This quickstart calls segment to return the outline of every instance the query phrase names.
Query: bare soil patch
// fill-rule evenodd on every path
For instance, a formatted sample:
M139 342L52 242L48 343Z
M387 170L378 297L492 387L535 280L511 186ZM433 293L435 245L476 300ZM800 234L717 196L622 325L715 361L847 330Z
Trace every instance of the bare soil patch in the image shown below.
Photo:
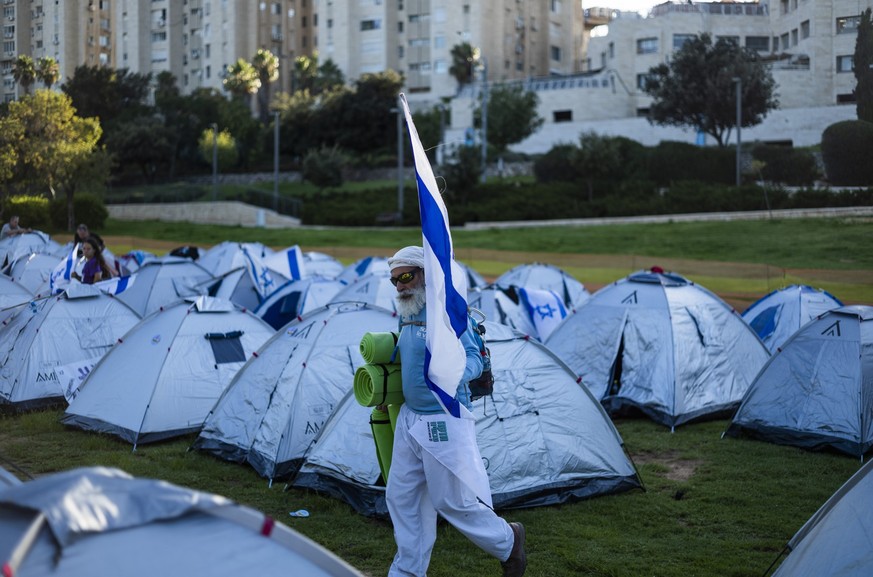
M631 455L632 460L638 467L647 464L656 464L665 468L666 472L663 473L659 471L654 473L658 475L674 481L687 481L693 476L697 469L703 462L702 460L681 458L674 452L661 454L643 453Z

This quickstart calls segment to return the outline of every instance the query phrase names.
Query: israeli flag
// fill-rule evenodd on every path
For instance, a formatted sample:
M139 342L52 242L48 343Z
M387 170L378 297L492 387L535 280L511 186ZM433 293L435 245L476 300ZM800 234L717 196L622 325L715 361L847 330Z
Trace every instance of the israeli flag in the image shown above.
M299 280L306 275L304 261L302 251L299 246L295 245L283 251L278 251L268 256L264 259L264 263L268 269L281 275L290 280Z
M546 290L519 288L519 294L526 311L534 326L538 339L543 342L568 314L561 298L554 291Z
M49 279L50 287L50 294L57 294L62 292L70 284L71 274L75 269L77 258L79 244L73 244L72 250L55 268L52 272Z
M262 301L277 288L276 284L270 272L262 259L258 256L251 253L246 246L242 246L242 251L247 263L247 269L254 285Z
M98 288L106 294L117 295L123 292L132 286L135 280L135 275L130 276L120 277L114 277L107 280L94 283L94 286Z
M462 405L454 398L466 365L466 356L460 337L468 327L467 306L467 283L465 271L455 262L447 211L439 192L432 170L414 125L405 96L401 93L400 98L409 132L415 165L422 230L426 284L426 347L424 367L425 381L447 413L455 417L462 417ZM463 412L469 415L469 411L463 408Z

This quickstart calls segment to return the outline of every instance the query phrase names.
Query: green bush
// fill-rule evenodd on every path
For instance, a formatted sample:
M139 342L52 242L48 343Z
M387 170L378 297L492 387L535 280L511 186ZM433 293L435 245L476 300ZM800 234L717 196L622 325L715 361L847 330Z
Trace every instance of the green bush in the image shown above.
M482 174L481 157L481 149L473 147L461 146L454 150L449 160L443 168L442 175L445 180L447 197L450 201L462 205L466 205L472 189L476 188Z
M43 230L48 228L51 223L49 215L49 202L47 198L43 196L32 196L22 195L8 197L3 200L3 223L8 222L11 217L16 215L19 216L19 225L24 228L30 228L34 230Z
M734 183L736 176L736 158L734 149L711 147L701 147L683 142L665 141L648 151L648 165L647 172L650 179L661 185L684 180L729 184Z
M77 193L73 199L73 207L75 219L74 227L79 223L85 223L93 230L103 228L109 214L101 198L95 195L87 193ZM67 201L65 197L58 197L53 200L48 208L50 212L52 226L58 230L68 230L68 220Z
M682 181L672 184L664 194L664 204L666 213L721 212L766 210L768 198L770 202L770 208L776 208L785 204L786 193L777 189L768 189L766 199L763 188L753 185L746 185L739 188L698 181Z
M336 146L332 147L323 146L319 149L312 149L307 152L303 160L302 173L303 178L321 189L340 187L343 183L343 172L346 162L344 155Z
M547 152L535 160L533 166L533 170L537 181L541 183L558 182L572 182L578 179L573 160L577 146L573 144L559 144L554 146Z
M827 127L822 135L821 148L827 178L830 184L841 186L861 186L873 184L873 164L870 160L870 152L873 148L873 123L859 120L849 120L836 123Z
M808 186L813 184L820 176L816 162L812 153L807 150L786 147L761 144L754 147L752 151L752 157L764 163L761 172L761 177L766 181L779 183L791 186Z

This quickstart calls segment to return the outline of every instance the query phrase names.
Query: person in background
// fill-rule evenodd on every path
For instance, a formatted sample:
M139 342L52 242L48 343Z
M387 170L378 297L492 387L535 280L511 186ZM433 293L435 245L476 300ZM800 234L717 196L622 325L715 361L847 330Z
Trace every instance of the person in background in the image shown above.
M84 284L90 284L111 278L111 271L104 258L99 243L92 237L88 237L82 244L83 256L86 260L81 275L75 271L71 273L71 277L82 282Z
M82 223L78 225L72 241L74 245L84 243L86 239L90 236L88 226Z
M0 231L0 240L28 233L33 231L29 228L23 228L19 226L19 215L13 215L7 223L5 223Z
M402 248L387 261L397 293L396 297L401 329L398 341L404 400L397 419L391 466L386 486L386 502L394 528L397 549L388 577L425 577L437 535L437 516L441 516L479 547L501 561L504 577L521 577L526 571L525 530L521 523L508 523L480 498L473 487L488 489L488 480L476 439L475 420L462 415L459 419L447 414L425 382L424 369L426 349L426 293L423 249L419 245ZM467 383L481 374L483 363L468 322L468 329L460 336L466 355L464 372L456 392L456 399L468 409L472 408ZM490 492L486 497L490 504Z

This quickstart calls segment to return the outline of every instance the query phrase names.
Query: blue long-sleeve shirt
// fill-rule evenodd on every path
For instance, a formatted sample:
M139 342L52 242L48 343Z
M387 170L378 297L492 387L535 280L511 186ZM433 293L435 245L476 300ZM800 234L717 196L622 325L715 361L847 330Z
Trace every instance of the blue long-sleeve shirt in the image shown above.
M405 404L414 412L422 414L436 414L444 411L434 395L427 386L424 379L424 365L426 341L426 307L419 314L409 318L404 317L401 321L401 331L398 343L402 372L402 384ZM467 383L481 375L483 364L478 345L472 335L472 328L468 319L468 328L461 336L461 342L466 352L466 361L463 375L457 389L456 398L469 409L472 409L469 390Z

